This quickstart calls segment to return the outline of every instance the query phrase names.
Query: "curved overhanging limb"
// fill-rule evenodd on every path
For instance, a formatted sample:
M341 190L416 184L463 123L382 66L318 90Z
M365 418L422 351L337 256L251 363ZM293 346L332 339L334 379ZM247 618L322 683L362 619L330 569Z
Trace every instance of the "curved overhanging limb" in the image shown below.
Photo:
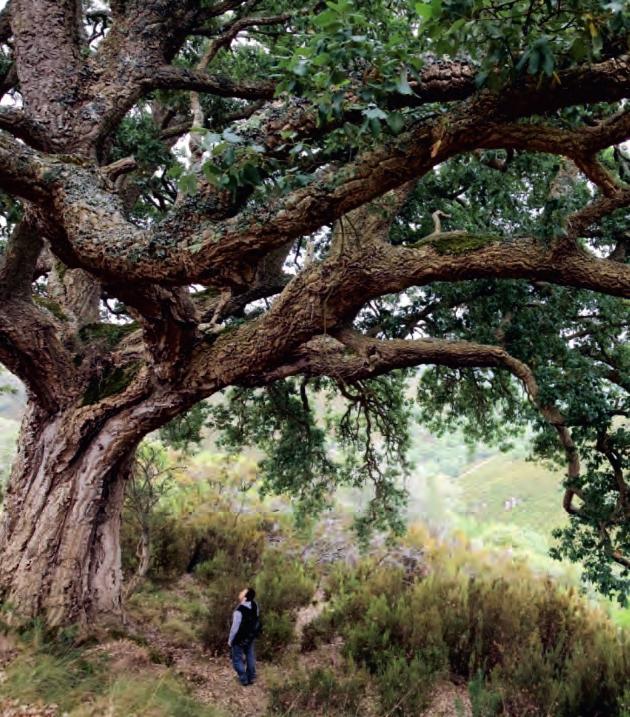
M395 369L408 368L424 365L477 368L506 369L520 381L530 401L556 432L566 458L568 487L562 504L571 515L580 516L580 510L572 505L573 497L579 497L580 462L578 451L564 417L556 407L541 401L539 389L534 373L527 364L511 355L502 347L463 341L435 339L395 339L385 340L373 338L351 329L344 329L331 335L315 337L296 350L290 360L260 376L259 383L265 385L274 381L296 375L309 377L327 376L344 386L385 374ZM627 487L622 475L620 465L603 437L597 446L609 459L615 471L622 501L627 506ZM612 546L607 526L601 525L602 541L610 546L610 557L621 566L630 566L630 558Z

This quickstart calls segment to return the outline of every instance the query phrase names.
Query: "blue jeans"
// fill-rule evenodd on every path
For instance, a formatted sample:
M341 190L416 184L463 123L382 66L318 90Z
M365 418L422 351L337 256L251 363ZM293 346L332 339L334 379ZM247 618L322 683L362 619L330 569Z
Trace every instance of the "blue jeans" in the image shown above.
M256 665L254 647L254 640L243 645L233 643L231 650L232 663L234 668L238 675L241 684L247 685L253 682L256 677Z

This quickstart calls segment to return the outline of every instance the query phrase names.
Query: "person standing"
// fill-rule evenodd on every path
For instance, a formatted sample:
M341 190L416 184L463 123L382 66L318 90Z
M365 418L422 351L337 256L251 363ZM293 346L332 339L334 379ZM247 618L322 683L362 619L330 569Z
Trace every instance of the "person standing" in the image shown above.
M241 591L239 595L239 603L233 614L232 624L228 639L228 645L231 650L231 657L233 666L238 676L240 683L244 686L252 685L256 678L256 666L254 644L256 638L260 632L260 625L259 608L254 599L256 594L254 589L250 587Z

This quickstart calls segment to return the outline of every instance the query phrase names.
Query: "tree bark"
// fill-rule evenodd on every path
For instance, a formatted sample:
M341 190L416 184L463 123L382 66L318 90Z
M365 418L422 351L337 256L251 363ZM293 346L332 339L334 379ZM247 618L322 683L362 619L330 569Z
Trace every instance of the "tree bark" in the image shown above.
M128 476L133 453L140 437L120 418L109 419L96 430L89 419L94 417L84 410L50 417L32 405L24 418L19 449L10 480L0 524L0 596L10 609L13 622L20 623L40 615L51 626L71 624L88 625L94 622L119 622L122 616L122 579L119 535L125 481Z
M250 3L240 0L200 3L196 0L110 0L111 22L101 41L89 49L84 32L84 4L75 0L14 0L0 14L0 39L8 48L15 78L0 77L0 86L19 84L22 103L0 107L0 188L26 208L0 259L0 361L24 381L32 401L24 421L19 450L0 520L0 599L12 605L16 622L39 616L52 625L121 618L120 517L125 483L134 450L143 436L225 386L260 386L287 375L326 375L347 380L432 361L449 365L508 367L527 385L528 374L500 348L432 340L386 344L343 334L370 300L438 282L483 279L526 279L630 297L629 265L601 257L580 242L600 219L630 205L630 190L595 159L598 152L628 139L630 114L624 110L568 130L544 118L574 105L621 102L630 92L630 58L627 54L560 70L552 79L518 78L499 92L475 86L475 69L464 62L429 61L406 93L392 93L390 109L456 102L441 111L405 115L405 130L344 160L320 151L308 183L264 202L252 201L249 189L231 193L206 183L195 196L160 202L160 221L138 221L130 213L143 181L127 192L116 178L136 167L148 177L165 163L159 152L152 170L131 156L112 163L115 132L130 109L158 89L205 91L217 97L269 101L242 139L262 146L268 159L284 162L302 140L321 142L340 125L317 121L317 109L301 98L275 98L275 87L267 81L234 80L206 70L210 59L243 28L277 19L246 16ZM565 219L567 224L554 240L461 231L435 232L413 244L390 244L389 227L406 196L406 187L456 155L484 149L551 153L572 160L603 195ZM295 243L338 221L328 255L306 263L296 276L282 273L285 258ZM188 115L173 125L180 112L168 103L152 114L167 149L199 119ZM171 63L181 48L200 31L217 35L195 70ZM557 416L542 412L559 432L574 477L579 468L570 435ZM123 314L137 326L124 326L101 308L103 294L124 304ZM245 306L278 294L262 316ZM361 111L349 108L339 120L363 123ZM141 545L140 570L146 569L149 538ZM236 14L222 26L220 15L231 10ZM193 284L202 284L208 292L189 291ZM37 269L45 253L50 267ZM238 112L250 116L252 104Z

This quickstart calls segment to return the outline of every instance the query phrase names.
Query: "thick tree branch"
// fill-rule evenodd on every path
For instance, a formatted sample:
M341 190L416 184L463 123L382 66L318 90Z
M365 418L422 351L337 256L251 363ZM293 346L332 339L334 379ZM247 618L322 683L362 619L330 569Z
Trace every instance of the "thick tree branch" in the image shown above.
M54 413L63 402L69 399L72 383L73 366L71 356L61 341L63 332L60 320L43 307L39 307L31 300L31 281L42 245L38 223L32 215L18 223L9 240L0 269L0 360L25 383L29 391L44 410Z
M11 107L0 107L0 129L8 131L14 136L21 139L34 148L46 151L52 148L50 135L44 126L30 117L27 113L20 109Z
M69 103L65 99L69 85L77 84L81 67L82 29L81 4L76 0L11 0L11 26L14 38L14 50L25 108L31 117L47 127L52 136L59 135L59 122L70 118Z
M51 195L51 188L44 178L46 171L46 164L41 155L27 147L5 132L0 132L0 187L11 194L31 201L45 203L50 201Z
M630 206L630 188L623 190L619 190L592 203L570 216L567 221L567 228L569 237L580 237L591 226L595 224L605 216L621 208Z
M605 196L610 197L620 190L620 185L618 181L597 159L593 154L592 156L576 157L574 159L576 165L590 181L594 183L602 192Z
M235 81L228 77L220 75L213 75L203 72L169 66L163 66L155 69L143 81L144 90L162 89L181 90L190 90L200 92L207 92L222 97L237 98L253 100L272 99L275 91L274 84L263 80L251 82L245 81Z

